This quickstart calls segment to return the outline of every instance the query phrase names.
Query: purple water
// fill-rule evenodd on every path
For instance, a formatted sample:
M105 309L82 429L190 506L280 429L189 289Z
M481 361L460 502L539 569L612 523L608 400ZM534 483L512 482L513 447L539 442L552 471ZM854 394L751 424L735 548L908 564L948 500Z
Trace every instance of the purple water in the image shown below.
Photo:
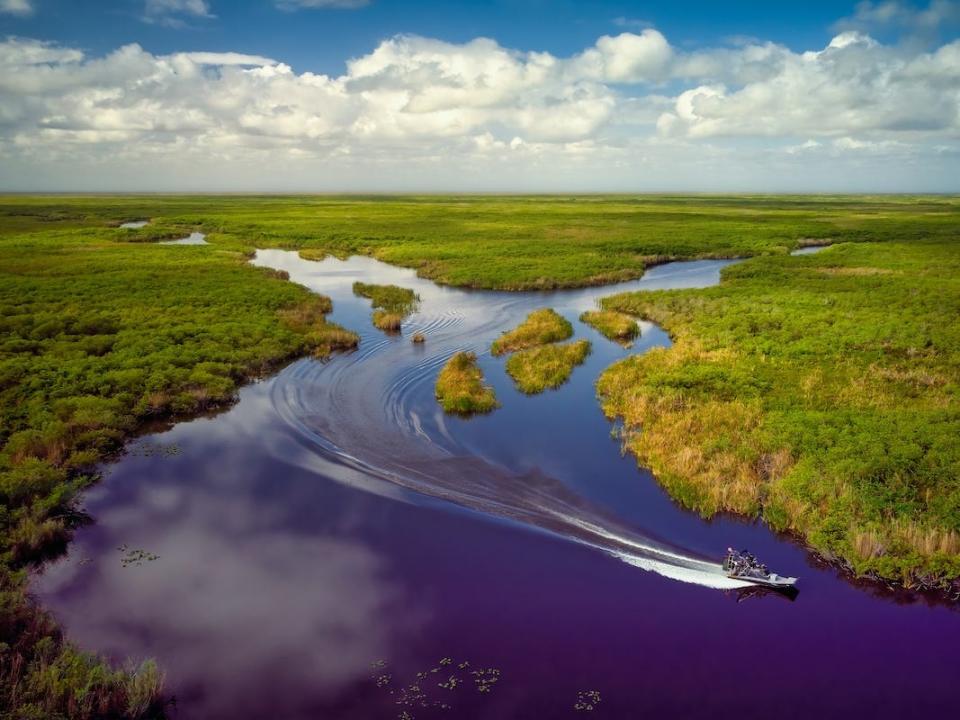
M194 420L140 439L85 498L94 523L79 531L68 555L35 578L32 589L82 647L120 658L157 657L177 698L176 718L564 718L588 712L597 717L915 717L949 712L955 702L960 615L949 608L857 586L810 562L806 551L757 525L721 518L708 523L678 508L620 447L594 396L595 377L615 360L670 341L650 323L632 348L621 348L576 320L598 298L623 289L714 284L725 261L666 264L623 286L548 293L469 292L438 286L365 257L312 263L284 251L261 251L255 263L288 270L292 279L334 298L334 319L362 334L360 350L325 362L301 359L266 381L243 388L237 405L214 417ZM499 360L486 354L490 341L537 307L552 306L573 321L577 336L592 340L593 353L562 388L529 398L514 389ZM443 416L432 397L435 374L451 352L474 349L503 406L490 415L467 420ZM716 561L730 544L749 547L779 573L800 576L801 592L794 602L776 595L750 596L722 575ZM357 279L415 287L423 302L396 338L371 327L369 302L351 294ZM408 340L416 330L428 336L422 347Z

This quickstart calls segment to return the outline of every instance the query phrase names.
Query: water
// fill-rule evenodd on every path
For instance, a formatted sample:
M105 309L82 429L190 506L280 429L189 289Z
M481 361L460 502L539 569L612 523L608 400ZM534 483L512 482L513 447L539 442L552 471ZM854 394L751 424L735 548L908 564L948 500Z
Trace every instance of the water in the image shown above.
M830 247L830 245L820 245L816 246L807 246L798 248L791 251L789 255L796 256L814 254L818 253Z
M139 221L131 221L123 223L118 227L125 229L139 229L144 227L150 222L146 220L141 220Z
M239 403L221 414L177 425L139 440L85 498L94 523L79 531L68 556L34 579L33 590L81 646L120 658L156 657L167 671L179 718L399 718L485 718L574 717L588 690L601 693L595 717L769 717L772 708L783 717L918 716L951 708L959 675L954 657L960 626L956 611L850 584L762 526L721 518L708 523L677 507L631 457L623 457L593 394L598 373L621 357L670 343L664 332L647 323L632 348L622 348L576 320L601 297L623 289L702 286L717 282L724 260L677 263L654 268L640 281L613 287L543 293L471 292L438 286L366 257L311 263L285 251L260 251L255 263L289 271L291 279L334 298L334 320L361 332L360 350L323 362L301 359L268 380L241 389ZM516 391L488 344L536 307L553 306L593 345L593 353L562 388L529 398ZM504 407L469 420L443 416L433 398L433 380L445 360L457 350L473 350ZM718 573L717 558L730 545L749 547L780 573L800 576L802 591L794 603L772 594L752 597ZM423 300L398 337L387 337L371 326L369 301L351 295L354 280L412 286ZM424 346L409 342L416 330L428 337Z
M205 245L209 244L205 238L205 234L200 232L193 232L187 237L179 239L167 241L162 241L158 244L173 245Z

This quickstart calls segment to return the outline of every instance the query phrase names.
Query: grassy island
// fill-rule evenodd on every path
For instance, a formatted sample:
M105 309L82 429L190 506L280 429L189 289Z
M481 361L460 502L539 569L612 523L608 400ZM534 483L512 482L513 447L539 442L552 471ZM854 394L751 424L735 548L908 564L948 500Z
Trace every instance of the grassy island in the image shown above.
M604 307L657 321L673 334L676 345L617 363L603 374L598 387L605 411L626 421L626 444L679 501L707 516L724 510L764 518L772 527L797 533L819 552L855 570L922 586L947 582L960 576L960 279L960 254L955 233L938 233L936 225L910 241L841 245L811 256L758 258L725 269L721 285L709 289L634 293L607 298Z
M640 331L639 325L631 316L611 310L598 310L596 311L586 311L580 315L580 321L594 328L610 340L623 344L627 344L639 335Z
M590 352L591 347L589 341L581 340L563 344L551 344L522 350L512 355L506 363L506 370L521 391L528 394L537 394L548 388L556 388L566 382L575 367L583 363Z
M435 388L436 397L446 413L465 415L490 412L499 406L493 389L483 383L483 374L477 364L476 354L468 352L459 352L452 356L438 375Z
M494 356L498 356L511 352L548 343L565 340L572 336L573 332L572 325L554 310L547 308L532 311L525 320L518 327L501 335L491 346L491 351Z
M353 294L371 299L373 308L372 319L374 326L386 332L399 332L403 321L410 314L415 311L419 301L419 296L412 290L394 285L380 285L355 282L353 286Z

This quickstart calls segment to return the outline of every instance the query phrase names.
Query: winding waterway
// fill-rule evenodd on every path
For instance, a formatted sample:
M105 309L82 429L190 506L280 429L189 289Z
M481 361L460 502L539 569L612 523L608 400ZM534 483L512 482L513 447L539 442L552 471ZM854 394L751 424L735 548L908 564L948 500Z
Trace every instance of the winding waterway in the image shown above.
M653 268L639 281L611 287L536 293L468 292L440 286L369 258L309 262L288 251L259 251L254 263L288 271L292 280L334 299L333 320L361 333L360 348L327 361L300 359L269 379L241 389L238 404L215 416L186 422L140 439L85 498L93 523L79 531L68 555L34 579L33 590L82 647L120 658L155 657L167 671L179 718L491 718L574 717L593 705L596 717L905 717L950 708L960 675L954 658L960 613L909 597L853 585L760 525L722 518L707 523L677 507L631 457L624 457L594 395L598 373L621 357L670 343L664 331L646 322L634 346L622 349L576 319L599 298L626 289L695 287L716 283L725 261L675 263ZM557 308L594 350L563 387L531 398L516 391L488 344L536 307ZM489 415L467 419L443 416L433 397L433 382L441 365L457 350L474 350L503 407ZM720 573L717 558L730 545L750 547L778 572L800 576L802 592L793 603L777 595L754 595ZM397 337L372 328L369 303L350 292L353 281L400 284L418 291L422 304ZM424 346L409 342L417 330L427 336Z

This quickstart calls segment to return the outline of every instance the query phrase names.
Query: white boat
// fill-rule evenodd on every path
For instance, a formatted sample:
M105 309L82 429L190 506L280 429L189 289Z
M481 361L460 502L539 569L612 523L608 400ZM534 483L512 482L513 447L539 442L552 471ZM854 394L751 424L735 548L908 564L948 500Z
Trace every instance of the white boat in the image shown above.
M792 577L785 577L769 571L766 566L759 562L753 555L746 551L737 552L729 547L723 563L723 568L728 577L775 589L786 589L795 587L798 578Z

